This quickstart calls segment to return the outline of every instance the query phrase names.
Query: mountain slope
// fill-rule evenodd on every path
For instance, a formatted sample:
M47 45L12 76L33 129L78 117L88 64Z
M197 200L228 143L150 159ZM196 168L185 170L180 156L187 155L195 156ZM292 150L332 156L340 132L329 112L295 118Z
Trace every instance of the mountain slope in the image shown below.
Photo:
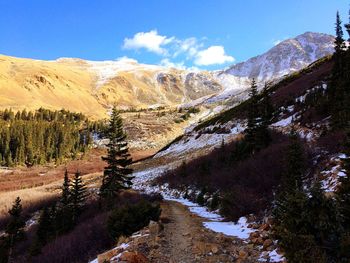
M244 92L250 85L252 79L255 78L260 87L267 82L275 81L286 75L300 70L317 60L328 55L333 54L334 50L334 37L330 35L319 33L307 32L294 38L288 39L278 44L265 53L261 55L252 58L246 61L234 65L225 70L215 72L215 76L218 82L226 89L211 101L215 101L229 99L233 96L239 95L241 97L246 97L247 92Z
M109 61L97 62L68 58L59 59L55 61L46 61L0 56L0 108L12 107L14 109L36 109L40 107L55 109L66 108L73 111L80 111L94 117L104 117L109 107L115 103L121 108L146 108L154 106L173 106L219 92L222 88L208 72L202 72L196 73L150 65L139 64L130 60Z
M232 66L228 69L221 71L209 72L205 71L197 72L192 72L181 69L168 68L155 65L138 64L135 60L124 58L113 61L92 61L70 58L63 58L53 61L46 61L0 56L0 109L11 107L15 109L35 109L42 107L53 109L67 108L72 111L82 112L89 116L97 118L105 117L107 110L112 104L117 104L121 108L145 108L161 106L196 105L198 104L211 107L216 104L226 104L230 106L246 97L248 88L253 77L261 84L267 81L276 80L287 74L301 69L316 60L333 52L334 37L328 35L308 32L295 38L283 41L264 54Z

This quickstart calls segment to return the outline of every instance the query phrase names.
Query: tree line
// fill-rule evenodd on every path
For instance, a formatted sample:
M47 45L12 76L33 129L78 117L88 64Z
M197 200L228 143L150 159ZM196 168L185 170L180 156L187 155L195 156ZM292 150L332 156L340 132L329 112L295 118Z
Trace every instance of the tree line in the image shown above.
M96 124L90 123L86 117L80 113L73 113L65 110L53 111L42 108L34 112L24 110L15 112L11 110L6 109L0 112L0 165L5 166L25 165L30 166L43 164L53 162L59 163L66 159L70 159L75 158L78 154L87 150L92 141L91 132L96 128Z

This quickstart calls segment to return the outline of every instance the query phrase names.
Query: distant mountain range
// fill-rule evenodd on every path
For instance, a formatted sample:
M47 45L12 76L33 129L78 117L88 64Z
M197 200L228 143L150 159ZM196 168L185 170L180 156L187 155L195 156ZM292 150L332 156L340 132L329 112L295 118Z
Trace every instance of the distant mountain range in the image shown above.
M35 109L41 106L52 109L63 108L78 111L97 118L106 116L106 109L115 103L122 108L136 107L141 108L154 107L163 105L172 106L195 102L202 103L216 101L238 94L247 89L252 78L255 78L261 83L279 78L294 71L299 70L318 59L332 53L334 37L326 34L308 32L297 37L283 41L262 55L250 59L245 62L239 63L221 71L207 72L209 71L193 72L180 69L169 68L153 65L140 64L130 59L123 59L116 61L92 61L70 58L63 58L53 61L46 61L0 56L0 108L12 107L14 109L28 108Z

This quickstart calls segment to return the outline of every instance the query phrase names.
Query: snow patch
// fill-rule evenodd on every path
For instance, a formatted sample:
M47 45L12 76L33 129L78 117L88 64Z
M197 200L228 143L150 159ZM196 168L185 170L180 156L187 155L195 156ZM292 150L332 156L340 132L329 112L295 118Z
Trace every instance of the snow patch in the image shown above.
M282 255L278 254L277 249L274 250L269 252L263 252L259 258L258 261L261 262L284 262L285 260L285 259ZM269 261L268 259L269 257Z
M212 230L215 232L222 233L229 236L233 236L237 237L241 239L245 239L249 238L249 234L253 232L254 232L254 230L250 228L247 227L247 220L245 217L241 217L238 221L237 223L231 222L204 222L203 225L207 228Z
M179 141L171 145L165 150L156 154L154 158L162 157L168 155L178 156L178 155L187 153L196 150L221 144L223 139L225 143L236 137L236 136L244 131L246 124L238 122L233 125L231 121L224 126L216 127L218 126L209 126L206 130L213 130L216 128L223 129L227 129L230 131L227 133L202 133L202 134L194 132L186 135Z
M295 115L292 115L275 123L271 124L271 126L276 127L286 127L290 125L295 117Z

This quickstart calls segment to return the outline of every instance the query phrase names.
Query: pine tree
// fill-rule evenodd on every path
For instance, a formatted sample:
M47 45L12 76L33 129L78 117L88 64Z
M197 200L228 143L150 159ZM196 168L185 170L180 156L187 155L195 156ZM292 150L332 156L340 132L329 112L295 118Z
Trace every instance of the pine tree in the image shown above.
M271 138L268 128L271 123L274 111L273 105L272 105L269 92L269 85L266 83L262 93L262 98L259 106L260 110L260 115L259 113L261 120L259 128L258 126L257 139L257 148L260 149L265 147L269 145Z
M50 212L48 208L49 207L44 207L44 208L41 213L38 223L37 236L38 240L40 243L42 245L46 244L51 235L53 231L52 220Z
M8 212L10 216L10 220L5 230L5 232L7 235L7 241L6 241L8 248L8 252L9 262L12 255L12 250L16 242L24 238L25 234L24 232L25 222L22 216L22 208L21 201L20 197L17 197L12 207Z
M335 26L336 36L334 44L335 44L335 49L336 55L342 53L345 47L345 42L344 42L342 26L342 22L340 18L339 12L337 10L336 17L336 21Z
M65 171L63 184L62 186L62 190L61 195L60 202L62 205L63 206L68 206L70 202L70 188L69 190L70 185L70 181L68 175L68 173L67 168Z
M346 127L349 123L350 117L350 107L348 104L348 99L350 98L349 91L347 86L349 82L346 77L348 75L347 70L347 66L349 63L346 58L345 53L345 42L343 36L342 23L338 12L337 11L335 28L336 34L335 43L334 64L332 72L332 77L330 82L329 95L329 101L331 109L332 122L332 126L334 129L338 129Z
M58 211L57 209L56 221L57 227L56 229L58 233L66 232L66 231L70 230L73 226L73 218L72 213L71 198L70 185L70 181L68 175L68 171L66 170L65 172L63 185L62 186L62 190L59 204L60 204Z
M275 235L279 242L279 246L285 250L285 256L289 262L309 262L307 261L303 261L309 251L309 247L313 246L315 242L312 236L306 231L307 225L306 214L307 196L302 187L303 176L305 172L305 163L303 151L295 131L291 131L291 142L287 151L287 162L285 171L282 175L281 184L277 194L273 211L273 216L275 220L274 229Z
M81 175L81 174L78 170L75 174L72 184L71 189L71 201L72 207L73 221L75 222L77 218L80 214L85 203L88 193L87 195L87 190L85 185L82 180Z
M107 162L107 167L105 167L102 182L100 189L100 196L106 200L108 200L108 205L112 205L113 199L121 190L130 188L132 184L132 170L128 167L132 162L128 149L126 139L126 135L123 130L122 120L116 108L117 107L113 107L108 129L107 134L107 138L109 139L108 148L108 152L106 157L102 157L103 160Z
M258 97L257 86L254 78L251 83L251 85L249 95L250 96L249 103L249 107L248 118L247 127L245 131L246 134L245 137L246 142L250 145L251 148L254 148L256 143L256 135L258 127L258 120L259 116L258 107Z
M53 222L54 224L50 211L48 207L44 207L42 211L41 212L40 217L38 221L38 227L36 233L36 239L31 248L30 254L32 255L36 255L40 253L41 249L41 247L45 245L52 236L54 231Z
M270 101L268 90L268 86L266 84L262 94L262 98L259 102L259 97L255 80L253 78L251 85L250 93L248 119L247 128L245 131L245 140L248 145L249 151L260 150L266 147L269 143L271 139L268 127L271 121L272 117L273 110L272 105Z
M303 182L303 177L305 174L306 162L305 155L303 147L295 130L293 128L289 136L291 141L288 148L287 159L288 160L287 165L286 176L283 177L284 182L285 186L284 186L286 190L291 189L292 191L295 189L302 190Z
M341 223L343 228L343 232L341 236L341 240L340 257L345 260L350 260L350 175L350 132L347 132L347 139L345 147L345 151L346 157L343 161L343 167L345 171L345 175L339 178L339 183L336 195L340 215L341 219Z
M308 234L313 236L316 246L319 247L319 251L327 258L327 262L332 262L337 256L339 248L341 229L340 221L340 217L335 200L332 198L327 198L324 192L321 188L321 185L319 181L316 181L310 191L310 197L307 202L306 211L308 225L306 229L309 233Z

